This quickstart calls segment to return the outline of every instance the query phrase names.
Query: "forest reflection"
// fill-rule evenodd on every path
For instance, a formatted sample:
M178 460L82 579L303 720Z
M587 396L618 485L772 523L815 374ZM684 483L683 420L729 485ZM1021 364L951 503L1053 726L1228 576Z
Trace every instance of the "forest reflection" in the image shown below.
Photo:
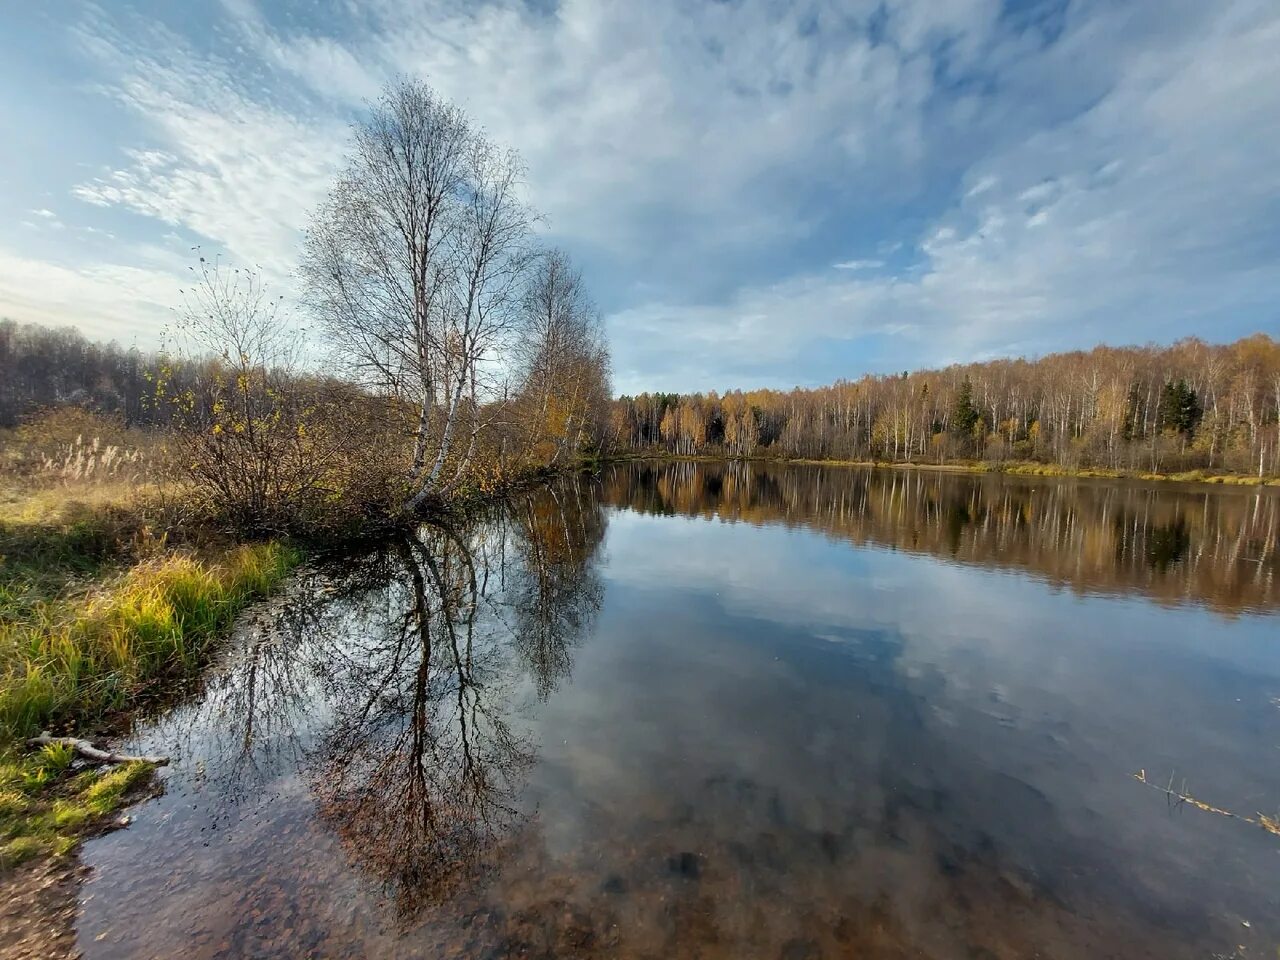
M572 668L574 647L593 622L603 595L594 560L605 531L606 514L590 489L572 481L516 499L493 514L459 526L428 525L366 554L326 564L302 577L287 598L261 611L236 656L212 675L200 701L160 722L154 733L201 759L199 778L225 801L250 800L296 768L314 800L317 819L335 834L351 862L379 883L403 922L495 868L525 815L516 801L536 748L518 716L522 702L546 698Z
M1276 546L1280 525L1280 499L1274 491L1032 478L919 471L729 462L635 461L612 466L603 475L603 497L609 504L647 513L715 517L732 522L801 525L859 545L874 544L981 566L1024 571L1079 593L1141 593L1162 603L1200 603L1226 615L1274 609L1280 601L1276 581L1280 566Z

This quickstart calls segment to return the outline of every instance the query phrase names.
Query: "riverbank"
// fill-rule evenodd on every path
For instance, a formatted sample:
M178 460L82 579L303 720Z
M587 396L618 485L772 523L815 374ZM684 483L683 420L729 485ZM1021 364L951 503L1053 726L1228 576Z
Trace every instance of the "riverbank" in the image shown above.
M85 766L66 746L29 749L25 741L46 729L87 738L111 736L127 730L137 713L154 705L202 669L221 634L244 607L275 590L302 559L302 550L283 539L242 543L223 531L181 522L157 492L144 486L109 484L49 487L6 480L0 492L0 872L36 858L67 855L83 837L103 829L122 807L147 791L152 771L149 764L125 764L106 771Z
M924 471L966 474L1002 474L1016 476L1050 477L1084 479L1129 480L1151 482L1196 483L1237 486L1280 486L1280 477L1226 473L1197 470L1166 473L1092 467L1074 468L1031 461L988 462L984 461L961 461L942 464L932 463L872 461L752 456L748 457L732 457L713 455L689 455L660 452L636 452L609 458L614 461L639 460L659 460L714 463L736 461L758 463Z
M79 886L84 877L77 852L83 840L128 825L127 807L161 792L155 765L141 760L105 766L88 764L65 745L33 747L28 740L43 730L105 742L128 732L139 719L170 704L203 673L240 611L277 591L305 558L386 535L396 526L417 522L419 514L378 511L358 517L344 512L332 526L300 529L294 536L246 541L232 526L204 513L179 489L139 481L70 483L0 470L0 902L0 959L69 955L74 948ZM532 485L546 482L563 470L531 470L459 486L448 499L431 503L425 514L456 520Z
M153 772L147 764L129 764L104 786L83 774L83 765L65 748L30 749L26 741L45 730L85 738L110 738L128 731L139 714L163 706L202 672L234 618L249 605L275 592L307 555L386 536L390 530L428 514L457 519L520 490L547 481L564 470L541 469L459 486L447 500L430 503L424 515L379 511L357 518L343 514L333 528L303 528L292 537L245 540L232 526L202 514L179 490L145 483L69 483L0 474L0 874L32 859L59 857L73 851L81 838L107 827L121 808L145 793Z

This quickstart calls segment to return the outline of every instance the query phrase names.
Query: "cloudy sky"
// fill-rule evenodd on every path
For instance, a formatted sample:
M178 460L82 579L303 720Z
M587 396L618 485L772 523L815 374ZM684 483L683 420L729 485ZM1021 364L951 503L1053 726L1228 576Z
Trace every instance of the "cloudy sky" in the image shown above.
M0 317L78 326L91 336L151 346L166 322L194 245L261 266L287 291L306 219L342 158L349 123L389 77L421 75L526 158L529 198L545 215L545 233L578 259L608 322L619 390L785 386L1011 353L1036 354L1105 342L1165 342L1190 334L1221 341L1259 330L1280 335L1280 4L1273 0L810 0L552 0L317 2L58 2L6 5L0 23Z

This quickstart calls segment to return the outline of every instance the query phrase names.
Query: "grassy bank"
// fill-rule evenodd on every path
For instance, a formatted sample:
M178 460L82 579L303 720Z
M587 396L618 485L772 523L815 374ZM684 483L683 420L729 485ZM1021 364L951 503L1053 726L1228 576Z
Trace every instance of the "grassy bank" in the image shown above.
M61 856L73 850L82 837L111 824L120 806L145 793L153 771L149 763L135 762L108 769L71 770L73 755L68 747L49 746L34 754L0 756L0 870L10 869L39 856Z
M207 660L218 637L245 606L275 589L302 558L298 548L283 542L234 543L223 534L175 524L151 492L131 485L105 484L40 485L0 480L0 869L39 855L59 855L73 848L78 838L113 822L112 813L146 788L152 768L141 763L105 770L78 770L65 747L28 751L24 740L44 729L106 736L126 729L136 710L163 700L167 688L194 675Z
M995 473L1008 475L1092 479L1136 480L1158 482L1198 483L1239 486L1280 486L1280 477L1193 470L1166 473L1094 467L1073 467L1030 461L956 461L947 463L870 461L777 457L730 457L714 455L684 455L661 452L639 452L608 458L615 462L631 460L672 460L688 462L723 462L734 459L748 462L928 471L971 474Z
M212 558L166 552L135 565L103 582L51 600L11 604L0 626L0 731L17 739L58 723L93 724L145 701L160 681L194 672L206 659L210 642L246 604L270 592L299 560L297 550L277 543L236 546Z

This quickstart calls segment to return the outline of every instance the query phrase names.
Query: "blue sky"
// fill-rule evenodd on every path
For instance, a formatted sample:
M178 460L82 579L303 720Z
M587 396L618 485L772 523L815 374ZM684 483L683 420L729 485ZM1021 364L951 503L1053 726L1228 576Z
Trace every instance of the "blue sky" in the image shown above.
M1280 329L1280 10L1275 0L1004 0L785 2L778 0L560 0L173 3L149 2L6 4L0 23L0 317L80 326L88 335L148 346L158 341L195 246L259 265L287 292L306 219L341 161L350 120L389 77L421 75L527 160L529 198L545 215L545 235L574 254L607 318L618 390L786 386L998 355L1197 336L1216 341Z

